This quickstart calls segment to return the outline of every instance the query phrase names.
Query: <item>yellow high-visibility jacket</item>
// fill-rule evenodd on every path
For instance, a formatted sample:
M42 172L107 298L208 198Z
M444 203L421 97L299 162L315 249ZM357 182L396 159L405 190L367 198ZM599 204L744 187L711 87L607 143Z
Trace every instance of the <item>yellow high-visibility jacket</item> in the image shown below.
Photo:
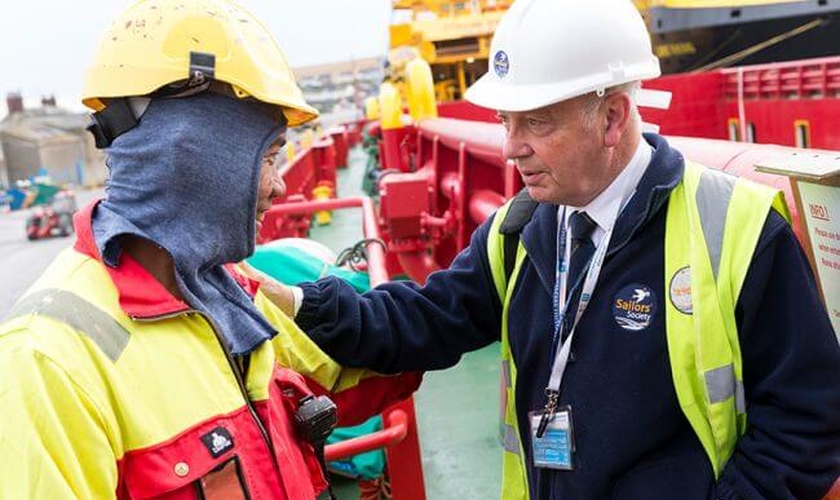
M292 419L302 397L327 392L338 405L340 425L355 424L408 396L419 386L420 375L412 373L388 377L357 369L343 369L321 351L261 293L256 292L255 303L280 333L254 350L246 360L231 357L209 319L173 297L127 254L113 270L100 262L90 227L91 205L76 219L78 239L74 248L63 251L15 307L0 328L0 500L143 498L177 499L232 498L312 499L327 486L311 445L297 437ZM254 283L238 277L244 288L256 291Z

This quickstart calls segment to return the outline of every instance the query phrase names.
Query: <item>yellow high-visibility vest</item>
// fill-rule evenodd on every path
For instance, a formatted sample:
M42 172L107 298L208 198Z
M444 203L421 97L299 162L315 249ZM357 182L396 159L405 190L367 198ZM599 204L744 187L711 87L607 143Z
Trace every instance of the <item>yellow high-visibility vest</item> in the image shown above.
M679 300L666 302L666 335L673 381L681 408L702 444L717 478L734 450L736 441L745 431L746 421L741 354L735 318L735 307L757 243L771 207L789 220L782 192L693 163L686 163L685 176L670 194L667 210L665 240L665 287ZM499 230L511 205L510 201L498 210L488 236L488 257L495 285L503 306L501 337L502 376L505 389L502 404L504 422L503 445L504 449L502 499L529 499L526 471L515 408L516 364L511 355L508 326L510 304L517 287L508 287L507 283L515 283L527 253L521 241L518 245L514 267L510 277L506 276L504 264L504 236Z

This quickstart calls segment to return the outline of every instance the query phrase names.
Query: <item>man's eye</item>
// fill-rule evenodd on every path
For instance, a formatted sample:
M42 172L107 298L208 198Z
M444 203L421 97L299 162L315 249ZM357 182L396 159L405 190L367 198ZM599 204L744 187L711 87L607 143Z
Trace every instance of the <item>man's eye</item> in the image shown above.
M543 125L545 123L541 120L536 119L532 118L528 118L527 122L530 127L538 127Z
M277 150L275 151L269 152L265 154L262 160L264 164L275 164L280 157L280 151L282 150Z

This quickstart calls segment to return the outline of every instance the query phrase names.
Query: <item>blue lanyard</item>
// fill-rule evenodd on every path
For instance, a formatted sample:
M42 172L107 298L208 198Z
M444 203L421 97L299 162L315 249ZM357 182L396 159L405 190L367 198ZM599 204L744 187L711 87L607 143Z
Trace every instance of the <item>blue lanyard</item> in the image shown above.
M561 285L561 280L565 281L568 270L568 264L565 257L566 251L568 229L566 223L566 207L563 207L562 214L558 213L557 251L555 281L553 292L553 309L554 331L551 350L552 354L551 359L552 364L557 353L558 343L561 337L562 330L566 311L569 305L570 298L574 295L583 277L587 271L591 260L587 262L584 271L579 274L578 278L566 296L561 299L561 294L566 295L565 289ZM562 309L560 306L561 302L563 305Z
M567 278L569 270L569 264L566 258L566 251L568 230L566 222L566 207L564 207L561 214L558 214L557 251L555 282L553 292L553 308L554 330L552 341L552 351L551 364L555 364L557 354L563 352L558 350L564 322L572 298L579 287L583 286L584 290L578 303L578 307L572 320L573 324L573 329L586 307L597 282L604 255L612 234L611 228L607 233L595 253L586 264L571 287L568 287ZM593 269L593 263L598 262L597 269ZM572 335L571 331L566 343L570 342ZM589 272L594 270L594 274Z
M552 369L546 393L550 398L545 410L553 412L558 400L563 375L569 359L571 347L579 320L589 303L601 273L603 262L613 234L613 227L608 229L587 265L586 269L577 279L571 288L571 293L567 288L566 278L568 274L568 266L565 255L567 234L566 219L566 206L558 220L557 262L553 298L554 324L555 328L552 343ZM582 288L576 310L572 314L569 334L565 341L561 341L561 329L568 310L570 299L580 285ZM618 215L633 194L623 188L624 196L611 207L614 222L618 219Z
M567 263L565 257L566 241L567 237L566 218L566 208L564 207L561 214L558 213L557 252L555 275L555 283L553 291L553 313L555 331L554 342L551 349L556 349L556 343L558 336L558 332L562 325L565 306L562 311L559 306L561 289L560 284L560 279L567 271Z
M571 348L577 328L578 321L588 305L598 280L602 267L604 258L611 239L613 230L609 229L595 251L587 266L586 272L581 274L572 288L574 292L581 282L581 277L585 275L580 296L577 307L572 318L572 323L569 334L565 341L560 340L563 320L568 312L569 300L574 293L567 294L566 277L569 268L565 262L565 241L566 231L564 207L563 217L558 223L558 254L563 256L558 258L554 297L554 309L555 329L552 348L553 358L551 363L552 367L549 381L545 390L548 400L545 409L545 415L553 416L559 401L559 395L563 376L570 356ZM563 304L562 310L559 306Z

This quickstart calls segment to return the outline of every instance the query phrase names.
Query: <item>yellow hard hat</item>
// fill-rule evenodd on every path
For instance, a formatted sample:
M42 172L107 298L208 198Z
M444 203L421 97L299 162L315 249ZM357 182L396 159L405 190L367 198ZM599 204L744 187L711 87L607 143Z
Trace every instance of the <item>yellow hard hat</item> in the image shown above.
M228 83L233 94L240 98L251 98L281 107L289 126L296 126L317 118L318 111L307 104L285 57L268 30L252 15L237 5L225 0L141 0L119 16L101 38L94 60L86 75L82 99L83 104L97 112L104 110L109 98L146 96L170 87L167 93L174 94L214 81Z

